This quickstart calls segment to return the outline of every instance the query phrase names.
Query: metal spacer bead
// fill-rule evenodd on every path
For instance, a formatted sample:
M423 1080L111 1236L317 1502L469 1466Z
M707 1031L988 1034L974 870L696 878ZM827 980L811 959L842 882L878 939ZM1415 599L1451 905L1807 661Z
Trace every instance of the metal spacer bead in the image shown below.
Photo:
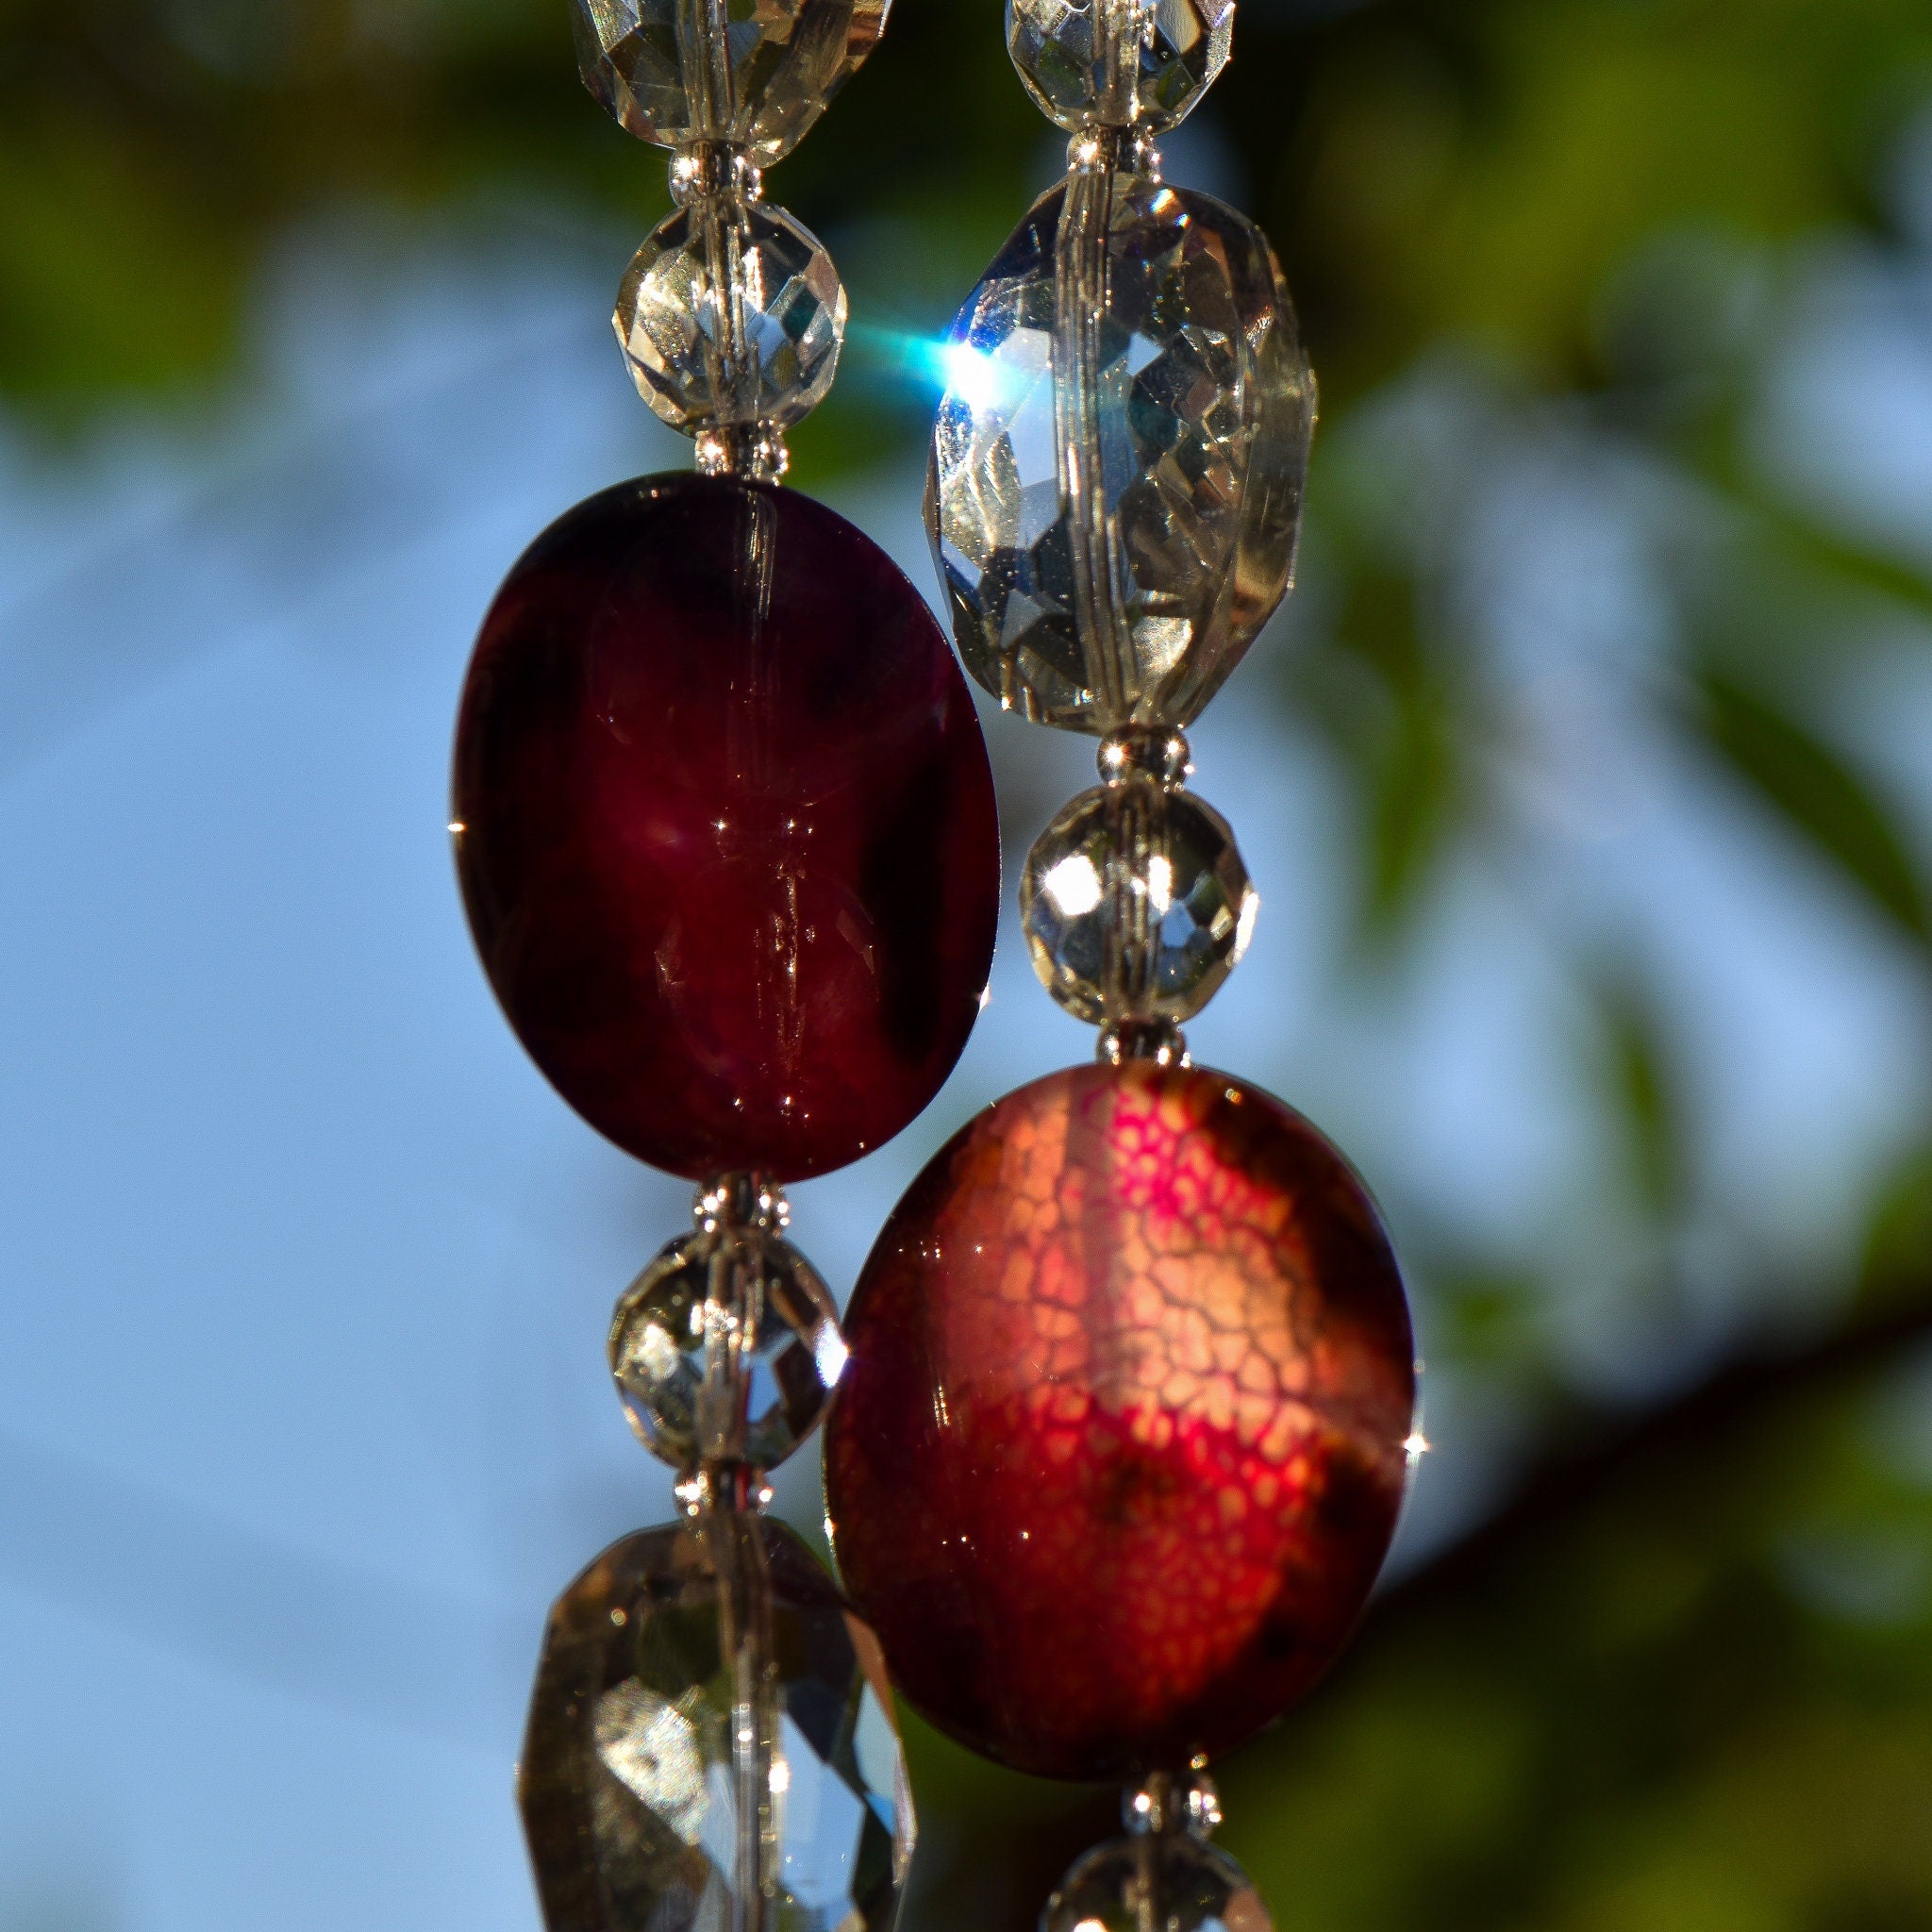
M781 1230L789 1224L790 1208L781 1191L769 1177L756 1173L734 1172L721 1174L698 1189L693 1199L692 1215L700 1229L708 1234L726 1228Z
M1161 157L1154 142L1140 128L1100 125L1083 129L1070 138L1067 150L1068 169L1076 173L1121 173L1133 175L1157 183L1161 180Z
M789 466L789 453L779 432L763 425L719 425L701 431L695 439L695 465L700 473L707 475L731 475L754 481L779 482Z
M1102 1028L1097 1044L1097 1058L1102 1063L1118 1066L1127 1061L1149 1061L1161 1068L1183 1068L1192 1065L1181 1029L1170 1020L1157 1019L1116 1019Z
M1223 1814L1217 1788L1198 1763L1182 1772L1156 1772L1123 1795L1123 1818L1128 1831L1136 1835L1183 1833L1205 1840L1222 1822Z
M762 196L762 175L744 149L726 142L698 142L678 150L670 166L670 191L674 201L682 208L699 200L733 193L747 202L755 202Z
M739 1463L713 1462L681 1473L673 1491L685 1516L693 1520L708 1514L742 1514L761 1512L771 1503L774 1493L762 1472Z
M1155 727L1130 726L1108 734L1100 743L1097 758L1100 774L1108 785L1117 785L1133 776L1148 776L1169 791L1182 786L1193 771L1188 741L1180 731Z

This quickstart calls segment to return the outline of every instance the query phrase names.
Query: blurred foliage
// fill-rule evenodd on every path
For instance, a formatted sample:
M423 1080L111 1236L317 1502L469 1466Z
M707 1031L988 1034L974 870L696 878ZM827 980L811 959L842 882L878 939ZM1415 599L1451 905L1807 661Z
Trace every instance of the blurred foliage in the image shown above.
M1346 1676L1294 1731L1252 1752L1228 1779L1232 1842L1262 1878L1286 1928L1450 1926L1907 1928L1932 1924L1932 1485L1925 1410L1932 1357L1874 1374L1872 1366L1926 1325L1918 1320L1868 1331L1804 1362L1762 1362L1732 1372L1591 1451L1555 1464L1482 1534L1385 1602Z
M1524 657L1494 614L1494 507L1480 485L1529 451L1596 493L1652 593L1647 642L1604 691L1837 892L1840 915L1932 993L1928 831L1855 713L1857 677L1928 648L1932 558L1767 443L1763 414L1807 273L1823 246L1897 265L1915 248L1897 186L1904 143L1932 110L1932 8L1906 0L1243 0L1235 60L1203 116L1284 258L1325 394L1304 600L1276 681L1285 727L1331 761L1347 811L1360 959L1400 962L1459 866L1521 855L1539 731ZM1653 959L1582 924L1562 938L1605 1149L1587 1212L1557 1202L1541 1246L1409 1215L1434 1366L1463 1374L1518 1430L1525 1485L1491 1523L1407 1577L1375 1609L1357 1654L1303 1717L1228 1768L1229 1844L1259 1876L1284 1932L1517 1926L1573 1932L1917 1932L1932 1923L1932 1391L1918 1347L1932 1310L1932 1085L1917 1138L1869 1176L1862 1223L1834 1279L1794 1281L1772 1220L1742 1226L1715 1191L1686 1055ZM291 232L344 205L515 221L568 237L638 235L662 207L661 175L577 91L562 0L0 0L0 389L24 428L57 444L115 411L209 395L242 368L260 270ZM925 400L893 376L891 331L930 331L949 314L1052 163L1052 142L1009 74L991 1L898 0L888 42L770 188L834 242L857 322L841 391L797 441L805 480L918 437ZM914 1727L928 1826L924 1918L961 1926L1025 1924L1061 1862L1106 1825L1111 1802L1007 1778ZM1556 1333L1566 1284L1603 1277L1684 1341L1631 1407L1608 1405ZM1689 1255L1720 1223L1735 1255L1717 1334L1697 1314Z
M1920 1932L1932 1922L1932 1357L1923 1276L1909 1315L1859 1322L1824 1348L1743 1362L1641 1419L1598 1417L1482 1530L1382 1598L1344 1668L1297 1719L1222 1769L1226 1843L1257 1877L1283 1932L1409 1932L1409 1928L1585 1928L1599 1932L1706 1932L1791 1926L1809 1932ZM1020 1923L1060 1862L1110 1827L1111 1804L993 1778L936 1740L914 1734L920 1788L975 1823L937 1874L931 1915L950 1924Z

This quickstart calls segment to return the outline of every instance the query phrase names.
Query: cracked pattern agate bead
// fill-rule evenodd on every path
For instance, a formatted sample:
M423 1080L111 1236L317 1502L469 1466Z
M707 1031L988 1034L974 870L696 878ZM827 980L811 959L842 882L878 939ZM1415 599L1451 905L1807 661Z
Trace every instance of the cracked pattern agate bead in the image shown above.
M483 963L512 1026L550 1082L590 1123L640 1159L697 1180L732 1169L793 1180L841 1166L893 1136L931 1100L965 1044L988 976L999 906L998 832L990 766L965 682L922 597L887 556L837 513L795 492L725 477L649 476L602 492L562 517L517 562L485 621L463 695L456 752L453 815L461 888Z
M849 1360L825 1443L829 1508L842 1577L882 1641L896 1683L927 1717L960 1740L1027 1773L1101 1778L1229 1749L1274 1720L1310 1686L1346 1640L1387 1551L1403 1492L1415 1390L1409 1321L1395 1258L1364 1190L1338 1153L1307 1122L1263 1092L1216 1072L1130 1063L1068 1070L1018 1091L977 1117L924 1170L880 1235L846 1317Z

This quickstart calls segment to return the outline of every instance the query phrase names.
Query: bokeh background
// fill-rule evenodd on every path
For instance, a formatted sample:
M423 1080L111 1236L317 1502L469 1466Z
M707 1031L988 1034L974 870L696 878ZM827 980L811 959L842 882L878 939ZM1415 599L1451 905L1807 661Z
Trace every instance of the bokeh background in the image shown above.
M1167 149L1170 175L1249 208L1283 255L1324 388L1301 590L1195 735L1200 791L1233 819L1265 902L1254 952L1191 1036L1198 1054L1270 1084L1337 1135L1382 1198L1409 1266L1428 1370L1425 1457L1390 1577L1351 1656L1306 1710L1224 1767L1225 1837L1291 1932L1922 1932L1932 1925L1932 13L1907 0L1241 0L1233 68ZM509 1775L544 1607L604 1540L669 1513L668 1485L630 1441L601 1367L607 1308L686 1205L577 1124L520 1056L470 958L442 831L451 713L476 616L521 544L581 493L687 456L633 398L606 324L618 273L663 206L662 173L575 85L564 0L0 0L0 1932L534 1932ZM795 438L796 471L931 583L916 506L932 338L1058 158L1006 64L994 0L898 0L886 42L769 189L829 242L855 317L834 399ZM910 1725L925 1831L913 1928L1021 1928L1112 1799L998 1775ZM795 1194L797 1237L842 1293L895 1193L944 1135L996 1092L1091 1048L1032 983L1008 911L990 1009L951 1086L896 1146ZM1085 742L992 717L1010 864L1090 769ZM816 1473L797 1470L781 1506L809 1525Z

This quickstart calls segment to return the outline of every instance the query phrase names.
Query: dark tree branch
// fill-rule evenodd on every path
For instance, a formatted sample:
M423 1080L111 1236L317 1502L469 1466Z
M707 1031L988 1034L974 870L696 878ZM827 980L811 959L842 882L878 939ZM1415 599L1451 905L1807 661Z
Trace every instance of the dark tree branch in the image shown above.
M1566 1524L1641 1462L1683 1458L1784 1403L1818 1395L1870 1373L1918 1342L1932 1340L1932 1280L1894 1291L1877 1307L1796 1349L1761 1349L1738 1356L1720 1371L1672 1399L1650 1408L1597 1411L1578 1418L1562 1446L1537 1461L1507 1503L1475 1530L1455 1542L1378 1598L1364 1624L1365 1633L1417 1614L1425 1604L1481 1586Z

